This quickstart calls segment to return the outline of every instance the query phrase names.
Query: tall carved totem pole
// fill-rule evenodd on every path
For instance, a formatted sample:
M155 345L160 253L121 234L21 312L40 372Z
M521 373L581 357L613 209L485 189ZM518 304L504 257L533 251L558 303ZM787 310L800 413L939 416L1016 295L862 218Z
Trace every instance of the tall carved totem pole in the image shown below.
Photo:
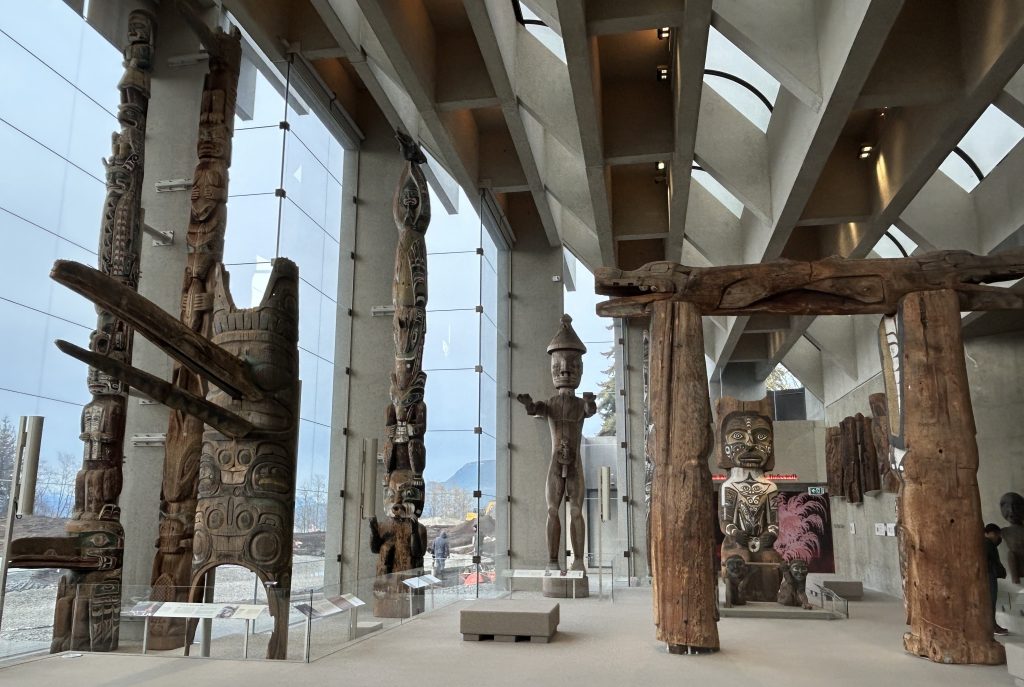
M192 28L199 36L209 56L209 71L204 82L197 143L198 162L194 172L189 220L186 236L188 251L181 301L180 320L195 332L208 338L211 333L214 267L222 261L226 230L228 181L241 51L239 32L212 31L188 10L184 13ZM159 533L151 580L153 601L184 601L190 584L198 471L203 437L203 421L185 412L171 409L167 433L161 495ZM185 623L183 619L151 618L149 646L158 650L182 647L185 642ZM209 386L201 376L180 363L175 365L172 379L175 387L205 397Z
M390 401L385 408L386 428L384 455L387 491L386 517L383 522L370 518L371 552L378 554L374 592L374 614L379 617L406 617L413 611L408 594L415 594L401 583L406 571L422 567L426 543L426 529L418 520L423 511L425 494L423 474L426 462L424 439L427 417L424 399L426 375L422 368L423 348L426 334L427 266L425 235L430 219L430 204L427 183L420 167L427 159L412 139L400 132L397 136L406 162L394 197L393 210L399 236L396 252L392 293L394 309L393 324L395 359L390 381Z
M93 399L82 410L81 437L85 445L82 468L76 475L74 509L64 537L33 537L12 541L10 567L31 568L65 568L68 572L61 578L56 605L51 653L67 650L111 651L118 646L124 536L118 503L122 485L123 446L128 385L91 365L86 380ZM140 10L129 14L128 44L124 51L124 74L118 85L121 94L117 117L122 129L112 137L112 155L105 161L107 191L104 205L98 253L98 270L132 292L138 288L140 237L142 223L141 200L144 165L146 124L154 46L155 16ZM133 326L104 306L97 306L97 325L90 337L90 352L128 365L132 358Z

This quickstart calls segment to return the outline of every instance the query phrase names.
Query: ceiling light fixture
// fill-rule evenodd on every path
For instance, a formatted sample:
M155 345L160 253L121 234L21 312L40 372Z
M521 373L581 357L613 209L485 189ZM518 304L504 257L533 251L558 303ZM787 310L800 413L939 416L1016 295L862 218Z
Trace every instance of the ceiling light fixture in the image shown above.
M669 67L666 65L660 65L656 68L657 78L658 81L669 81Z
M659 161L656 163L656 167L658 171L664 171L666 167L666 163L663 161Z
M870 144L862 144L860 147L858 156L860 159L864 159L868 158L874 149L874 146Z
M669 39L670 35L671 29L670 27L664 27L657 29L657 36L659 40Z

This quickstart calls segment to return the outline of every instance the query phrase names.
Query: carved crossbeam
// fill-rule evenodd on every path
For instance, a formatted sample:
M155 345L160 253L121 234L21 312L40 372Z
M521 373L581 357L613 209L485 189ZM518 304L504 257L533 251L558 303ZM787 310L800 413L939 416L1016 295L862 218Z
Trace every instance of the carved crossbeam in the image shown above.
M596 307L599 315L613 317L649 316L651 303L664 300L692 302L700 308L702 315L748 315L766 313L797 315L894 314L901 298L909 293L947 289L957 292L961 311L1024 309L1024 295L1007 289L984 284L1024 277L1024 248L990 256L980 256L964 251L946 251L899 259L852 260L834 257L811 262L783 260L759 264L698 268L670 262L652 262L636 270L628 271L611 268L598 269L595 274L596 293L614 297Z
M73 261L57 260L51 272L51 278L133 325L137 331L169 355L225 391L233 398L261 399L263 395L254 381L252 372L248 364L214 344L208 339L197 333L141 295L94 269Z
M56 345L62 352L108 374L165 406L186 413L195 417L229 437L235 439L243 438L252 431L253 425L243 418L201 397L179 388L155 376L114 359L87 350L63 340L56 340Z

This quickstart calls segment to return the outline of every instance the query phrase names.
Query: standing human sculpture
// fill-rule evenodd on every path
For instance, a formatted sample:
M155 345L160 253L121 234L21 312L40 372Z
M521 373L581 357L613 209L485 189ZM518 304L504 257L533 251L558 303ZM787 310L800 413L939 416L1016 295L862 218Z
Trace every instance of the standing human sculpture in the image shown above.
M1024 496L1014 492L1008 492L1000 497L1000 511L1002 515L1010 524L1001 528L1000 534L1007 547L1007 567L1010 579L1015 584L1020 584L1020 580L1024 573Z
M559 509L563 500L569 503L571 548L574 558L572 570L585 570L584 559L585 524L581 513L586 493L580 447L584 420L597 412L595 394L585 391L580 398L574 392L580 385L582 374L582 357L587 349L571 326L572 318L563 313L558 331L546 349L551 358L551 375L557 393L546 401L534 401L529 394L519 394L516 399L524 405L529 416L547 418L551 437L552 451L546 482L546 499L547 507L546 538L549 558L547 570L558 568L564 572L566 567L559 562L559 553L562 546L562 526Z
M768 398L758 402L745 402L723 397L718 401L719 443L718 467L729 470L729 475L721 488L719 503L719 525L725 537L721 550L722 562L739 555L747 564L769 564L753 566L748 575L746 598L752 601L775 601L780 582L778 566L783 559L772 547L779 534L778 504L779 494L777 487L767 479L766 472L774 468L773 429Z

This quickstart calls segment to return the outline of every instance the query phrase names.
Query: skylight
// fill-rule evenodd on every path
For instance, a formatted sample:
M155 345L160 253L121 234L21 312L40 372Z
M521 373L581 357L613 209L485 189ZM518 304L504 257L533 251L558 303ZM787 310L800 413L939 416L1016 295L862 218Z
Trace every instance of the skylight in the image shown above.
M523 27L535 37L564 63L567 63L564 45L560 36L552 29L545 25L531 24L527 24ZM521 2L520 5L522 13L524 19L529 20L542 21L526 4Z
M958 147L976 164L983 176L989 174L1002 160L1024 137L1024 129L995 106L990 105L961 140ZM969 193L981 182L967 162L953 151L938 168Z
M773 107L781 84L712 26L709 33L705 69L724 72L744 81L763 94ZM744 86L721 76L705 74L704 81L760 129L766 131L772 112L760 98Z
M699 183L728 209L733 214L738 218L741 216L744 207L741 201L737 198L707 172L703 170L692 170L692 178Z
M912 255L917 248L917 244L904 233L894 225L891 225L886 234L881 237L872 250L875 256L883 258L904 258L904 254L900 249L901 246L908 256Z

